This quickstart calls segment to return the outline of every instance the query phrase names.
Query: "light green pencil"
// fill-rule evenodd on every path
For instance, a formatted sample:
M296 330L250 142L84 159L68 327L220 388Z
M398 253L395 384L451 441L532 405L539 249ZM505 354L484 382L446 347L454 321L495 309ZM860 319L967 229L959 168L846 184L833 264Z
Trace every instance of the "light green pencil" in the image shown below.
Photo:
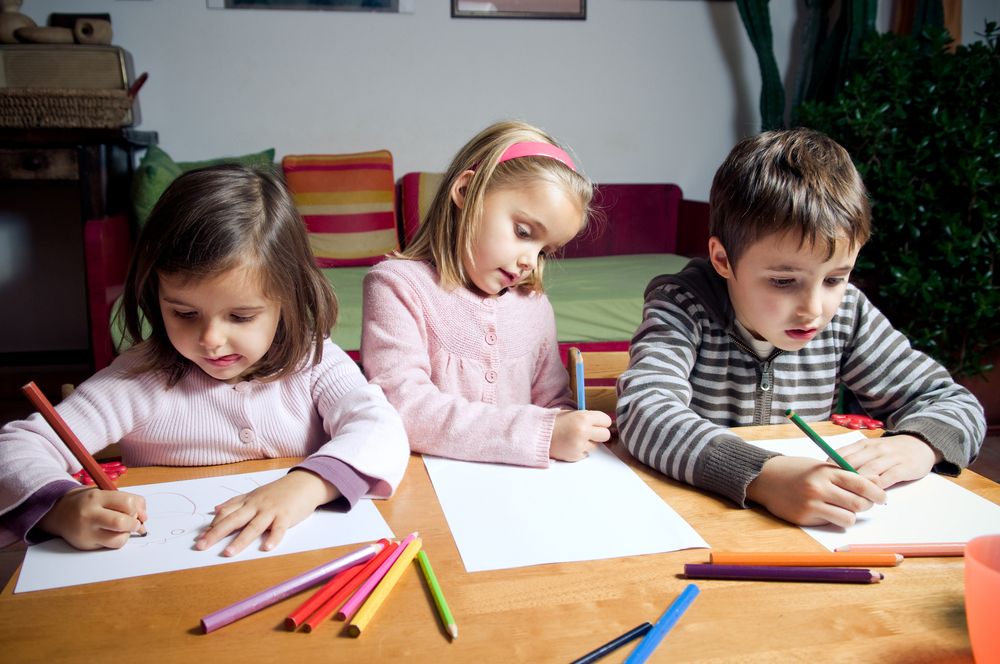
M453 638L457 638L457 627L453 619L428 558L425 552L422 550L418 552L418 559L433 596L446 630Z
M796 425L800 429L832 459L844 470L858 474L857 471L831 447L791 409L787 409L786 414Z

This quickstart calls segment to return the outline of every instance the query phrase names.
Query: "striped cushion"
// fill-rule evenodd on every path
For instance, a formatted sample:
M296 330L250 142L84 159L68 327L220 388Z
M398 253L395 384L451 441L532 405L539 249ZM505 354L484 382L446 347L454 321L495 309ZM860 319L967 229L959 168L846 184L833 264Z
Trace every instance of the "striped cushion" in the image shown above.
M313 252L320 267L369 266L382 260L384 255L399 248L395 209L395 191L391 152L383 151L341 155L291 155L283 157L282 166L289 191L307 227Z
M402 177L400 183L400 197L403 234L407 246L413 238L421 222L426 215L433 199L443 179L444 173L428 172L411 172Z

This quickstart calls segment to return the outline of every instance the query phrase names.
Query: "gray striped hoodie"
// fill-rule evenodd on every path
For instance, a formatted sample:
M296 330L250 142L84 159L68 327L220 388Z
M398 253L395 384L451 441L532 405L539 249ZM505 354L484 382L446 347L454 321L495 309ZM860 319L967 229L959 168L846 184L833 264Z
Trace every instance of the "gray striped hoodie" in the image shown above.
M694 259L678 274L655 277L646 289L643 320L631 342L629 368L619 377L617 416L620 438L637 459L673 478L728 497L745 507L746 487L759 473L765 461L775 454L751 446L725 428L788 423L785 411L791 407L806 421L828 420L833 411L840 382L853 392L869 415L885 422L887 434L909 434L920 438L942 453L944 460L933 469L941 474L956 475L976 457L986 431L983 409L972 394L954 382L946 369L910 344L854 285L850 285L831 323L799 351L776 350L767 358L758 357L739 337L725 281L706 260Z

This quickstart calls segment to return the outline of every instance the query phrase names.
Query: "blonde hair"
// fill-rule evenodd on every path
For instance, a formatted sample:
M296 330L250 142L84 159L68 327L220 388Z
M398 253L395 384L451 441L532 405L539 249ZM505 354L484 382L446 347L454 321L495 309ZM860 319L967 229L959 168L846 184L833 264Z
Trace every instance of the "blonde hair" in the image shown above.
M585 228L592 213L593 185L589 180L558 160L550 157L538 156L519 157L498 163L505 150L516 143L543 142L561 147L553 138L531 124L515 121L502 121L487 127L463 147L453 159L416 234L404 251L393 254L393 258L432 261L439 273L442 287L451 288L472 285L464 268L464 257L473 255L487 194L493 190L533 186L541 180L560 188L569 199L577 201L582 212L581 231ZM466 188L464 205L460 208L452 200L451 191L455 182L466 170L475 172ZM541 292L545 256L540 256L535 270L517 286Z
M828 251L827 261L836 253L838 242L847 241L851 250L866 243L871 233L871 210L865 187L847 151L828 136L807 128L764 132L741 140L733 149L714 177L710 195L710 234L719 239L734 270L741 256L755 243L771 235L799 234L801 245L825 244Z

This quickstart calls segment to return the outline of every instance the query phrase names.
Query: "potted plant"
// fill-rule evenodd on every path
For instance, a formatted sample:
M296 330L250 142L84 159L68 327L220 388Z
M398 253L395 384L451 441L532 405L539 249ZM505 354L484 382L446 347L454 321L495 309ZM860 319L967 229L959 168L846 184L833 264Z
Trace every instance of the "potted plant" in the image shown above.
M911 342L946 366L956 378L987 388L979 396L985 407L991 399L1000 400L1000 375L987 379L1000 348L1000 282L996 275L1000 226L1000 60L997 24L987 23L983 41L946 51L950 40L945 30L928 27L915 37L873 33L867 39L840 94L830 103L808 102L796 109L798 122L830 135L849 151L868 188L873 210L873 237L862 251L855 273L860 286ZM987 413L994 425L999 415Z

